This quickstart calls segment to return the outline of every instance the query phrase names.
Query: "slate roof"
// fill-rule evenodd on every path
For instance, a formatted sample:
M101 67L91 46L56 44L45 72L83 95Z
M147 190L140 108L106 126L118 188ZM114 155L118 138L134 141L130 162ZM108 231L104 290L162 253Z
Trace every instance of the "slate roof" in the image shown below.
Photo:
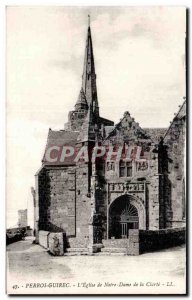
M47 162L45 158L45 154L48 149L53 146L61 146L61 147L65 145L66 147L67 145L74 146L74 148L77 141L77 137L79 133L80 132L62 130L56 131L49 129L46 146L44 155L42 160L43 164L53 165L61 165L61 163L59 162L53 163ZM68 165L71 164L71 161L64 163Z
M75 144L75 143L77 140L78 132L72 131L74 132L65 130L54 131L50 129L49 130L48 134L48 138L47 142L48 144L61 145L69 143Z

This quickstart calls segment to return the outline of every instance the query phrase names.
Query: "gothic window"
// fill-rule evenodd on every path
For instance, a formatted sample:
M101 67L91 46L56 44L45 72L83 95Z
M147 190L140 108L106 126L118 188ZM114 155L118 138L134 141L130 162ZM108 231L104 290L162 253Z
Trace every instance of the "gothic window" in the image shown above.
M130 161L122 161L121 159L119 167L119 176L122 177L131 177L132 175L132 162Z

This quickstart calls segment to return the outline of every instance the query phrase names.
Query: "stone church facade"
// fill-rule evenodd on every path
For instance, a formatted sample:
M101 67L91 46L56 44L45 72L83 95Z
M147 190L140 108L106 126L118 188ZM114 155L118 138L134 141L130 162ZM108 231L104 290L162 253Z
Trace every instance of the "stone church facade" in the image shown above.
M166 234L180 239L185 225L185 157L186 103L185 101L175 116L169 128L141 128L127 110L117 124L100 116L96 80L91 30L89 25L87 35L82 82L79 95L73 111L69 111L68 120L63 130L57 131L49 129L45 152L42 162L42 166L35 176L36 184L34 193L35 227L36 242L41 244L50 250L52 244L59 248L61 244L64 250L59 253L74 251L79 252L87 251L91 253L101 251L122 252L117 249L126 250L127 254L139 254L139 251L134 250L149 234L158 240L159 234L166 238ZM65 161L54 159L63 146L72 146L76 153L86 146L88 150L88 161L81 157L78 161L69 159ZM99 156L93 161L91 155L95 146L112 149L110 160L104 156ZM55 240L47 243L49 235L54 236ZM119 149L121 149L121 155L117 158ZM47 152L52 158L48 161Z

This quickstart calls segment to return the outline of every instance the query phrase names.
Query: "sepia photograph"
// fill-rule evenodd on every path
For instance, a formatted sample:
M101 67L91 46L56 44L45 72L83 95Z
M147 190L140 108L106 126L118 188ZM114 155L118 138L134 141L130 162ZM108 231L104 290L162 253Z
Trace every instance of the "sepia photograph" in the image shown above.
M12 295L187 295L186 253L187 191L186 161L187 142L186 138L187 126L187 47L188 43L187 20L188 14L185 6L40 6L6 6L6 199L6 293Z

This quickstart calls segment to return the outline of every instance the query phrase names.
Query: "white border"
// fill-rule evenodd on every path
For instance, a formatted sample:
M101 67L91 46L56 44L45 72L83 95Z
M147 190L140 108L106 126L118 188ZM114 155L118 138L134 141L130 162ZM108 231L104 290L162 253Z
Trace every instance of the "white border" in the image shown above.
M6 6L75 6L164 6L185 6L191 10L192 6L192 0L157 0L153 1L137 0L113 0L109 1L105 0L94 0L90 1L74 0L4 0L0 0L0 155L1 159L0 176L0 193L1 207L0 211L1 229L0 235L2 239L0 246L1 261L0 276L0 293L1 299L5 299L8 295L5 295L5 230L5 47L6 49L5 36L6 29L5 22L5 10ZM190 154L192 135L190 131L191 115L190 105L188 100L189 126L189 146L188 153ZM189 188L188 203L191 213L190 197L191 193L190 182L188 179ZM189 168L189 176L192 165L192 161L188 158ZM189 87L192 85L191 77L189 73ZM189 60L188 71L190 74L191 66L190 61ZM189 23L189 31L190 35L189 38L191 39L191 27ZM189 221L188 228L191 228L190 216ZM189 49L191 49L191 40L189 42ZM131 298L135 299L140 297L134 297L128 296ZM189 238L190 242L191 235L190 233ZM64 297L70 299L73 297ZM2 222L4 225L3 227Z
M160 0L152 1L154 0L149 1L143 0L118 0L120 1L114 0L107 1L105 0L93 0L95 1L87 0L88 1L82 0L55 0L57 1L51 0L2 0L3 5L11 5L13 6L22 5L26 6L31 5L39 6L41 5L46 6L50 5L51 6L59 6L57 5L64 6L164 6L186 6L190 7L191 5L191 0L173 0L175 1L169 0Z

